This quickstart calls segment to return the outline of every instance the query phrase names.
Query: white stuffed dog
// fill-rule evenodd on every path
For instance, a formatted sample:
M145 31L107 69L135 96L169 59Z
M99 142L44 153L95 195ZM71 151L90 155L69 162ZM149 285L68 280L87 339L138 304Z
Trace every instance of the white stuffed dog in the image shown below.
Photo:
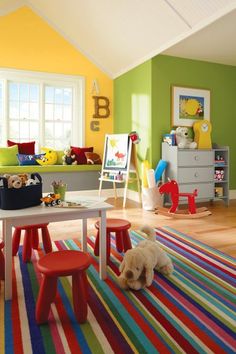
M154 268L163 274L167 275L171 275L174 268L171 260L165 251L161 249L155 241L156 237L155 230L147 226L145 226L140 229L147 236L147 240L141 241L135 248L131 249L126 252L122 261L119 269L121 273L118 279L119 284L121 288L126 289L130 288L136 290L146 287L150 286L152 283L154 275Z
M193 149L197 148L197 143L192 140L189 136L188 128L186 127L178 127L175 132L176 136L176 143L179 148L188 148Z

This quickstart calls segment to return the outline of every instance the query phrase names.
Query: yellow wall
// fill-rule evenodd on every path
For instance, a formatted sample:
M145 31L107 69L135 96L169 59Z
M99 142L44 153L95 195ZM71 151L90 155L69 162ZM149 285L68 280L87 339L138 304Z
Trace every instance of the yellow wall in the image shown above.
M85 77L85 107L86 125L85 146L95 146L95 151L101 154L103 153L104 137L104 133L113 133L113 81L105 74L100 70L40 17L27 7L22 7L16 11L0 18L0 67L57 73L72 75L80 75ZM105 119L100 119L100 131L94 132L90 130L90 124L94 111L94 103L91 92L93 79L97 79L100 91L99 94L109 98L111 113L109 118Z

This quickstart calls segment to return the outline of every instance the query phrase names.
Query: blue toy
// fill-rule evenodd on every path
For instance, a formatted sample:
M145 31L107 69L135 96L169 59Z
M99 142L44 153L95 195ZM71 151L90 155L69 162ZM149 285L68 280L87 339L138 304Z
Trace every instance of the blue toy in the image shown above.
M163 160L160 160L156 168L154 173L155 175L155 181L156 183L160 181L162 177L162 175L164 171L167 166L167 162Z

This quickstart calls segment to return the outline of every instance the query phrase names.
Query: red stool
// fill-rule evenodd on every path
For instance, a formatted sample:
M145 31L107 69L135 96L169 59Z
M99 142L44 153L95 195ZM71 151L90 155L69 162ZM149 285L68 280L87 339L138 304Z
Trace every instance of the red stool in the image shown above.
M37 249L38 249L39 242L39 238L38 229L41 229L42 234L42 238L44 249L46 253L52 252L52 248L50 236L47 226L48 226L48 223L45 224L27 225L17 227L16 226L13 234L12 247L12 254L14 257L17 253L19 248L20 239L22 230L25 230L22 258L24 262L29 262L31 259L31 254L32 248Z
M115 232L116 240L116 247L119 252L127 251L127 250L132 248L132 247L129 235L128 230L131 226L131 224L129 221L122 219L116 219L108 218L107 221L106 231L107 243L107 259L109 259L110 253L110 232ZM98 230L95 242L94 251L94 253L97 257L99 254L99 231L100 223L98 220L95 224L95 228Z
M51 303L55 300L57 289L57 278L61 276L72 276L72 288L73 302L75 315L79 323L85 322L87 318L87 301L88 295L86 270L91 263L91 259L89 255L81 251L69 250L63 250L61 251L53 252L42 257L38 262L38 269L43 275L36 306L36 321L38 325L47 322Z
M4 280L5 278L5 260L4 255L2 250L4 247L4 243L0 238L0 280Z

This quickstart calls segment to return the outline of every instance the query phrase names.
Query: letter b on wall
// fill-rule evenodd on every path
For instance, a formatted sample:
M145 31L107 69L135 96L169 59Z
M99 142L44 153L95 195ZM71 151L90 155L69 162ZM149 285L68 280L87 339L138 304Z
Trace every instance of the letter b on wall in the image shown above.
M104 96L92 96L94 100L95 106L95 112L93 116L93 118L108 118L110 114L109 103L110 103L108 98Z

